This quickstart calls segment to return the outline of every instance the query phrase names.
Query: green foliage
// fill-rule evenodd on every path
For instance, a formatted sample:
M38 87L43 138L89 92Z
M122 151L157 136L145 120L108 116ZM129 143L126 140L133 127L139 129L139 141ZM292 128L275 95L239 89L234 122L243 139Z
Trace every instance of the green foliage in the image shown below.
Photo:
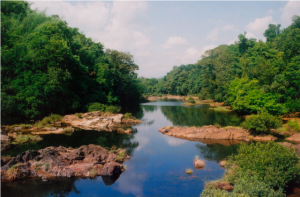
M36 124L36 126L40 127L54 125L56 121L61 121L63 117L57 114L51 114L50 116L46 117L44 117L41 121Z
M283 122L282 123L282 118L279 116L275 116L271 115L264 109L263 109L256 115L250 115L250 117L245 120L241 125L243 127L247 129L251 130L256 133L265 133L265 134L269 133L271 128L278 128L282 126Z
M48 17L44 12L39 12L35 10L31 10L27 2L19 1L2 1L1 6L1 102L2 123L9 124L30 119L37 119L47 116L52 113L59 114L74 113L80 111L86 111L90 103L102 103L108 105L121 106L136 105L141 97L142 90L138 83L136 71L139 67L134 63L132 54L111 50L104 51L104 46L100 43L93 42L91 39L80 33L79 29L70 27L56 15Z
M190 97L187 99L188 104L189 103L190 103L194 104L195 102L194 98Z
M12 165L7 171L7 174L10 175L14 172L15 169L19 169L17 168L21 165L19 164L14 164L16 165Z
M291 128L295 131L299 131L300 130L300 126L297 120L291 121L292 120L288 121L288 126Z
M114 106L108 106L105 110L105 112L116 113L120 112L120 109L118 107Z
M45 168L47 172L49 169L49 163L45 163Z
M227 168L231 168L231 173L227 173L226 178L229 182L236 184L244 184L244 188L246 187L247 183L251 182L258 187L261 181L266 184L260 186L273 189L278 190L284 189L291 183L297 181L300 175L300 163L299 158L296 153L294 149L284 147L274 142L263 143L257 142L259 143L252 143L248 145L244 143L241 145L238 151L238 155L230 157L229 156ZM241 187L240 191L244 190Z
M82 119L82 113L76 113L75 116L76 114L77 118Z
M131 113L125 113L124 116L125 119L134 119L134 118Z
M181 95L196 94L201 99L213 99L217 101L224 101L235 110L245 113L256 113L264 107L270 114L277 115L286 113L290 111L295 112L300 111L300 49L300 16L294 16L292 19L292 24L283 30L280 25L269 24L268 29L263 33L268 42L258 41L253 38L247 38L246 33L238 35L239 40L231 45L221 45L211 50L207 50L199 61L195 64L175 66L167 75L160 79L150 78L139 78L139 83L144 89L143 94L148 95L166 94Z
M31 135L17 135L13 142L11 143L14 144L22 144L28 142L35 141L35 140L37 136Z
M90 112L95 111L99 111L104 112L107 107L106 105L99 103L95 102L97 103L93 103L89 105L88 110Z

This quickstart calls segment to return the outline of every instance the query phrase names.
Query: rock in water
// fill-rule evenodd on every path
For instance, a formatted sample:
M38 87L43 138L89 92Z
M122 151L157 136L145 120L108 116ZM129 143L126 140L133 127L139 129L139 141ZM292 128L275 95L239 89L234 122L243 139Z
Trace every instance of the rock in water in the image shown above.
M200 169L204 167L205 166L205 162L199 159L195 159L197 160L194 160L194 166L196 169Z
M107 150L106 149L96 145L85 145L76 149L66 148L61 146L56 148L52 146L38 151L34 150L30 150L20 154L8 161L1 169L1 181L9 181L31 177L71 177L75 176L86 177L94 177L98 175L112 176L121 174L124 169L122 165L115 161L123 162L128 156L124 154L123 160L117 157L116 153L112 153Z

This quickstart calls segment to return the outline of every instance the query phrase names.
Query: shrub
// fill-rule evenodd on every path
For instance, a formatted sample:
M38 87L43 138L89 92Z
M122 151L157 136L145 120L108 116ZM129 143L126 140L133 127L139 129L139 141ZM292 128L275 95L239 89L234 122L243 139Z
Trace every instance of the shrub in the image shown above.
M79 113L74 114L78 117L76 118L82 119L82 115L83 114Z
M241 125L243 127L257 133L269 133L271 128L277 128L282 126L282 118L279 116L274 116L270 114L264 109L263 109L256 115L250 115L250 117L245 120Z
M288 184L298 180L300 173L300 160L296 153L294 149L284 147L274 142L263 143L257 142L259 143L253 143L248 145L244 143L241 144L238 151L238 155L229 157L227 161L228 163L227 168L231 169L231 173L226 173L226 179L230 182L236 184L240 183L244 179L248 179L249 183L250 178L259 182L263 182L272 189L278 190L286 188ZM233 168L233 166L237 166Z
M189 97L187 101L189 103L195 103L195 102L194 98L190 97Z
M125 113L124 116L125 119L135 119L135 117L133 117L131 113Z
M95 103L90 104L88 108L88 112L96 111L100 111L104 112L107 106L103 104L95 102Z
M39 122L37 124L38 127L47 126L49 126L51 124L55 124L56 121L61 121L63 117L57 114L52 114L49 116L44 118Z
M108 106L105 110L105 112L118 113L120 110L118 107L114 106Z
M193 172L193 170L191 169L186 169L186 174L192 174Z
M288 126L294 130L295 131L299 131L300 129L300 128L299 124L297 120L293 120L295 121L288 121Z
M216 123L214 124L217 128L221 128L222 126L220 124Z

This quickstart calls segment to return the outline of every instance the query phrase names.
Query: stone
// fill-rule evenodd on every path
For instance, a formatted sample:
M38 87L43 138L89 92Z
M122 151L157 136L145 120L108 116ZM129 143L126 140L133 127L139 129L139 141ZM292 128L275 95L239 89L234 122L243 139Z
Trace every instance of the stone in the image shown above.
M215 188L215 189L219 189L228 191L232 191L233 189L233 185L232 185L228 182L224 182L220 183L211 183L209 184Z
M120 164L116 162L112 162L114 161L107 163L106 163L103 168L102 173L103 176L111 176L116 174L120 174L123 170L123 166Z
M300 133L297 133L287 138L286 139L286 140L297 143L300 143Z
M205 162L199 159L195 159L197 160L194 160L194 165L195 169L200 169L204 167L205 166Z

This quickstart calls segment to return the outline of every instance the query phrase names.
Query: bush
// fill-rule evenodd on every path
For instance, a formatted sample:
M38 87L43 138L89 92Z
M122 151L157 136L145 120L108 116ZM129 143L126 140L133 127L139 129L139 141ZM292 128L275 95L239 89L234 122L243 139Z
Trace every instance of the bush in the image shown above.
M248 145L244 143L241 144L238 151L238 155L229 157L227 161L228 163L227 168L230 169L226 175L226 179L230 182L236 184L241 184L242 181L245 181L245 185L250 182L254 182L253 180L257 180L259 182L264 182L268 188L272 189L279 190L286 188L290 183L298 181L300 173L300 160L296 153L294 149L284 147L274 142L263 143L257 142L259 143L253 143ZM257 186L261 183L254 184L254 186Z
M300 129L300 128L299 124L297 120L293 120L295 121L288 121L288 126L294 130L295 131L299 131Z
M125 113L124 116L125 119L135 119L135 117L133 117L131 113Z
M114 106L108 106L105 110L105 112L118 113L120 110L118 107Z
M195 102L194 98L190 97L189 97L187 101L189 103L195 103Z
M83 114L79 113L74 114L78 117L76 118L82 119L82 115Z
M56 121L61 121L63 117L57 114L51 114L51 115L42 119L42 120L36 125L40 127L45 126L49 126L51 124L55 124Z
M282 118L278 116L274 116L269 114L265 109L263 109L256 115L250 115L250 117L245 120L241 125L243 127L257 133L269 133L271 128L277 128L282 126Z
M90 104L88 108L88 112L97 111L99 111L104 112L107 106L103 104L95 102L95 103Z

